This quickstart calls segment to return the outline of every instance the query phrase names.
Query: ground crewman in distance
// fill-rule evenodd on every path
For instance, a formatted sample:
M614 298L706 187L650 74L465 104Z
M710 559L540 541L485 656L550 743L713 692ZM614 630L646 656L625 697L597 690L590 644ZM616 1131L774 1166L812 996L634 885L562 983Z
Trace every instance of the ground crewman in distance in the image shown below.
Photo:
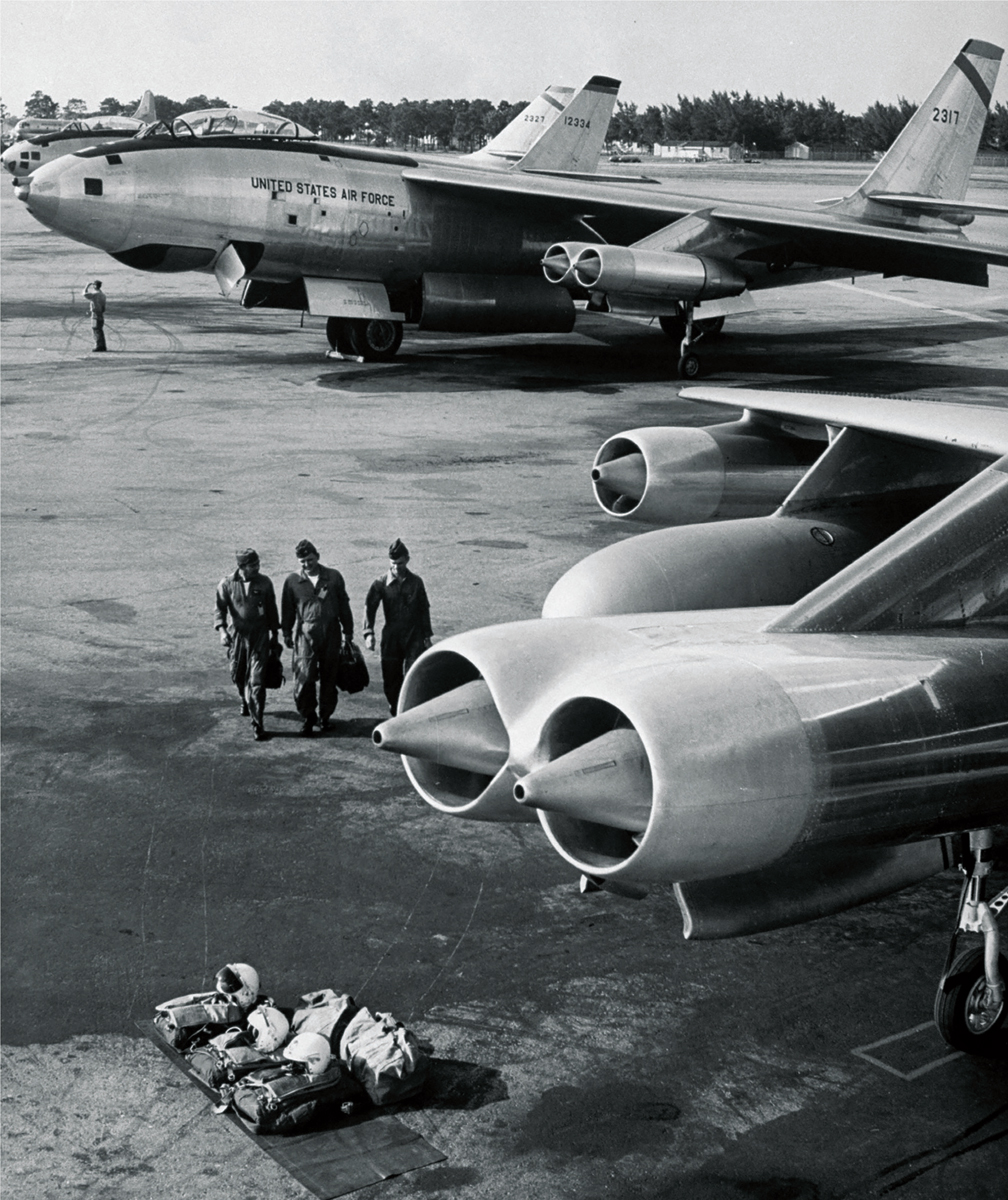
M215 626L230 658L231 676L242 699L242 716L250 716L256 741L265 740L264 719L265 693L264 671L272 652L279 653L278 640L279 620L274 588L270 578L260 573L259 554L252 548L236 552L237 568L233 574L225 577L217 587Z
M343 577L338 570L321 565L316 547L305 538L294 549L301 570L288 576L283 587L281 606L281 624L285 646L293 649L294 701L303 721L301 736L312 736L316 722L324 730L328 728L338 700L336 680L343 636L349 643L353 636L353 619ZM316 709L316 683L318 687L318 700Z
M423 651L431 645L432 633L428 599L422 579L408 569L409 551L398 538L389 547L389 572L373 582L365 599L364 640L370 651L375 649L374 620L380 602L385 620L381 637L381 663L384 690L392 715L396 714L399 695L405 674Z
M92 352L105 352L107 349L104 332L104 316L106 304L106 296L102 291L102 283L99 279L87 284L82 294L90 303L91 323L95 344Z

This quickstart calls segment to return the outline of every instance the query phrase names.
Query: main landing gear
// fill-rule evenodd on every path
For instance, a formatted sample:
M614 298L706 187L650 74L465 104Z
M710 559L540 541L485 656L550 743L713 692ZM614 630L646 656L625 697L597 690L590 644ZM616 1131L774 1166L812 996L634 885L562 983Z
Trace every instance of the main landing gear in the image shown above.
M705 336L713 335L720 332L724 324L724 316L703 320L694 320L694 305L690 303L677 304L677 314L659 317L659 323L664 332L672 339L680 341L680 355L678 363L678 376L683 379L693 380L699 377L702 369L701 360L691 347Z
M990 830L970 831L970 847L975 859L972 874L965 879L961 896L956 929L951 940L944 970L935 999L934 1018L937 1028L947 1043L959 1050L978 1055L999 1056L1005 1054L1005 981L1008 976L1008 961L1000 951L997 917L1008 904L1008 887L990 902L985 899L986 881L991 869L993 836ZM955 953L960 933L978 933L983 935L984 945Z
M344 356L361 358L367 361L384 361L393 358L402 342L403 332L402 322L378 319L355 319L328 317L326 331L331 348Z

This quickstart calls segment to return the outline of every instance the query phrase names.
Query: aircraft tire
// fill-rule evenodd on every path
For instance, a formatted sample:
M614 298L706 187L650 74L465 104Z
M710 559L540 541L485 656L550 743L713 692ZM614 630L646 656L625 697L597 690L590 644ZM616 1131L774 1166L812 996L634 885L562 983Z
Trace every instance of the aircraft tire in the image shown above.
M355 348L353 352L368 361L384 361L393 358L401 345L403 334L403 326L401 322L373 319L360 319L351 322L350 340Z
M345 355L357 355L358 351L354 348L353 337L353 322L347 318L329 317L327 321L326 334L331 348Z
M1008 1051L1005 1036L1005 1019L1008 1003L1003 1001L994 1016L984 1014L978 1007L977 1002L985 985L984 952L983 947L975 947L958 955L952 965L944 985L936 995L934 1010L935 1023L943 1039L954 1048L971 1054L992 1057L1004 1057ZM998 957L1002 979L1008 982L1008 961L1003 954Z
M678 364L678 375L680 379L693 380L699 378L701 374L701 363L699 358L695 353L688 352L680 358Z
M679 317L675 315L659 316L659 324L662 330L674 341L680 343L685 335L685 322Z

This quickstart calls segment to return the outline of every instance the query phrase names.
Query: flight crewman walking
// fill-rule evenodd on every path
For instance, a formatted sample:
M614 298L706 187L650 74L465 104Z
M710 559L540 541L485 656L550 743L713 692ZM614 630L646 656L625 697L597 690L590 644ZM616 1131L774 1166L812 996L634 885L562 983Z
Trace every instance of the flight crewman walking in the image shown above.
M312 736L315 724L326 730L338 701L336 680L343 636L349 643L353 636L353 619L343 577L338 570L321 565L317 548L305 538L294 549L301 570L288 576L284 584L281 603L281 626L285 645L293 650L294 700L303 721L301 736ZM319 689L316 708L316 683Z
M215 626L230 658L232 679L242 699L242 716L250 716L256 741L265 740L264 725L265 688L264 671L272 653L279 653L278 640L279 620L274 588L270 578L260 573L259 554L252 548L236 552L237 570L220 581L217 589Z
M107 349L104 332L104 316L106 304L106 296L102 290L102 283L99 279L87 284L82 294L90 303L91 323L95 344L92 352L105 352Z
M399 696L405 674L423 651L431 645L432 633L428 598L422 579L408 569L409 553L407 547L397 538L389 547L389 572L373 581L366 598L364 628L364 640L370 651L375 649L374 620L380 602L384 618L381 640L381 662L384 691L393 716L396 712Z

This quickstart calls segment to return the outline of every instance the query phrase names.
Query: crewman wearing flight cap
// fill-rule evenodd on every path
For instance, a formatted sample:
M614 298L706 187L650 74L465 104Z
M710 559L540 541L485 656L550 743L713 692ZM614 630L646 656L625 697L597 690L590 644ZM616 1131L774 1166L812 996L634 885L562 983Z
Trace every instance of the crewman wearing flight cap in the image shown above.
M312 737L316 723L324 730L328 728L338 700L336 680L343 636L349 643L353 637L353 617L343 577L339 571L321 564L318 550L310 540L303 539L294 549L301 570L288 576L283 586L281 608L284 644L293 650L294 700L303 721L301 736Z
M236 552L237 569L221 580L217 588L215 626L230 658L231 677L242 699L242 715L251 717L254 738L258 741L265 740L264 724L265 688L264 671L271 654L279 652L278 640L279 618L274 588L270 579L260 572L258 552L250 548Z
M389 546L389 571L373 582L366 596L364 627L364 640L370 651L375 649L374 622L379 602L382 606L384 621L381 638L381 661L384 690L392 715L396 714L399 695L405 675L422 652L431 645L432 635L428 597L422 579L408 569L410 555L404 543L398 538Z

